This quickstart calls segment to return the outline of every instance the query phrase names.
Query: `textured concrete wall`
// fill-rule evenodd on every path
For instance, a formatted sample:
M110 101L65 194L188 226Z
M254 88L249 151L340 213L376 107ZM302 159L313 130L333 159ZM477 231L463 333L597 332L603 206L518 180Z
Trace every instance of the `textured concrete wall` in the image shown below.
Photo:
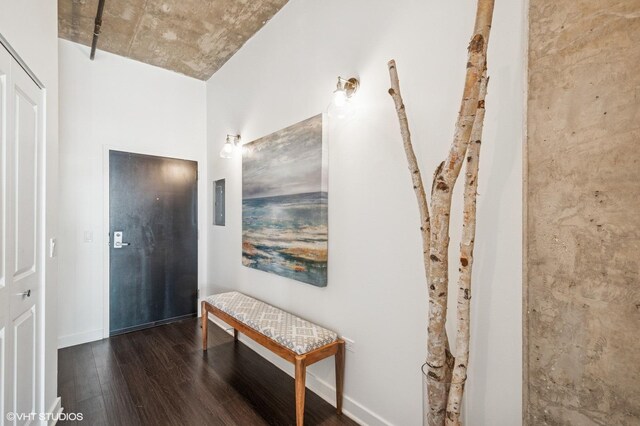
M526 213L526 278L527 304L525 362L529 366L526 375L526 421L532 425L639 425L640 421L640 144L640 0L530 0L530 15L528 125Z

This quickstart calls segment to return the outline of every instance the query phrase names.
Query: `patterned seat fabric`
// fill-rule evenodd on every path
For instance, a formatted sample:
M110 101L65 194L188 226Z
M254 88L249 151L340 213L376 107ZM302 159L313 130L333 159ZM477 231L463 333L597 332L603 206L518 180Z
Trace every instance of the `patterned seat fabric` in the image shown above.
M338 340L336 333L297 317L289 313L238 292L228 292L207 297L206 301L213 306L298 354L304 354Z

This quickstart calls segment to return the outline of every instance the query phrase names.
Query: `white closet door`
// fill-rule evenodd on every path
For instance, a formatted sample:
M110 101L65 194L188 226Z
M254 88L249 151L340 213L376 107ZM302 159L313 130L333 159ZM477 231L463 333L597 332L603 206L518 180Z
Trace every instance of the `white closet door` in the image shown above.
M0 73L2 80L3 94L1 107L2 121L2 184L2 207L0 211L2 234L2 273L5 285L0 289L0 305L3 311L0 315L1 351L4 400L2 418L7 424L21 425L39 422L37 416L32 418L23 414L41 413L38 396L42 383L41 371L42 333L40 322L41 309L43 250L42 196L43 98L42 91L4 49L0 47ZM16 413L14 420L7 419L6 413Z
M6 162L8 111L8 97L9 77L11 57L0 45L0 180L0 301L0 425L5 424L6 412L12 405L11 388L9 384L12 380L8 380L9 367L12 363L12 354L8 352L7 338L11 329L9 295L6 261L7 245L6 231L7 207L6 193L7 187L7 173Z

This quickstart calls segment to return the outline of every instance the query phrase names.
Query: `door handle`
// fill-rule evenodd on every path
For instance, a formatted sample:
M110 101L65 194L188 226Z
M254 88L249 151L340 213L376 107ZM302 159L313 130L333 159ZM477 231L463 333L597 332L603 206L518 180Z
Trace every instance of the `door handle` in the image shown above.
M31 289L28 289L28 290L21 293L17 293L16 295L24 297L30 297L31 295Z
M114 234L114 248L117 249L121 248L125 246L129 246L131 244L126 242L121 241L123 240L123 232L121 231L115 231Z

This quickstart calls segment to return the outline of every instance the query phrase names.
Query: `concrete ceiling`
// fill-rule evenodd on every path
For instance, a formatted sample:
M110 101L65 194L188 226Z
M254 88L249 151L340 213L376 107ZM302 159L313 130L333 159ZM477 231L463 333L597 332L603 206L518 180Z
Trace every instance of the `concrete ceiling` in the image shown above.
M286 4L289 0L106 0L101 33L98 42L98 49L107 51L203 80L207 80L251 37ZM59 37L90 46L93 32L98 0L58 0Z

